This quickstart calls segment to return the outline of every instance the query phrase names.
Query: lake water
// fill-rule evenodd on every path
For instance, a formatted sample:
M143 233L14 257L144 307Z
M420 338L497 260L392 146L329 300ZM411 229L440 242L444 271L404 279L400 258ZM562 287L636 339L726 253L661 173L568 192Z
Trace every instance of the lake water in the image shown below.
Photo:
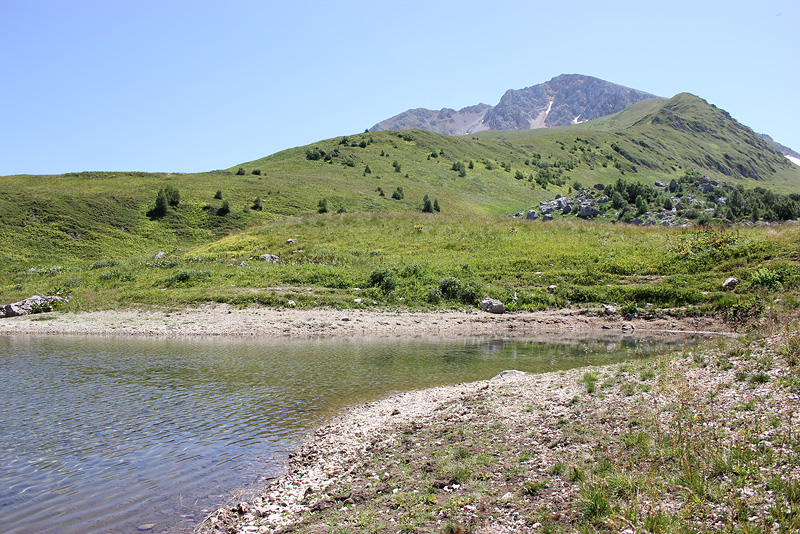
M669 341L632 336L610 340L569 340L560 335L531 340L495 340L467 339L456 341L340 339L308 340L200 340L76 337L0 337L0 507L4 533L73 533L136 532L139 527L153 526L148 532L189 533L208 512L229 500L234 492L255 492L281 471L281 463L306 432L346 406L380 398L392 392L492 378L503 369L542 372L643 357L666 346L696 341L690 338Z

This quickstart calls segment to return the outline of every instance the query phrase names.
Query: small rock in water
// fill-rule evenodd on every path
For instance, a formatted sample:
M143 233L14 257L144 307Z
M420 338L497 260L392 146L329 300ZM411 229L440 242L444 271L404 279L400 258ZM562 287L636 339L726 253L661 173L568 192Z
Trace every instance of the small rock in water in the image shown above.
M155 526L155 524L143 524L137 527L138 532L139 531L147 531L152 530Z

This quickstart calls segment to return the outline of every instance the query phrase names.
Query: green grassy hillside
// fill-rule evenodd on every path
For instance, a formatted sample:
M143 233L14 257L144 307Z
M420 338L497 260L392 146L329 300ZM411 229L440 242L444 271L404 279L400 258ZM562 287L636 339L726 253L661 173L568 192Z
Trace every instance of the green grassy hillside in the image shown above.
M705 174L732 185L771 188L784 192L800 192L800 170L719 109L690 94L667 100L650 99L612 116L570 127L530 131L486 132L468 137L449 137L425 131L373 132L320 141L226 169L197 174L83 173L54 176L0 176L0 302L64 286L99 306L132 303L198 302L204 299L282 303L281 297L266 297L260 288L300 286L323 288L313 299L299 298L298 303L334 305L351 302L373 270L389 265L402 280L403 265L425 259L427 278L402 292L367 297L379 303L391 302L392 296L422 307L441 277L459 278L462 266L479 287L541 288L527 279L527 271L548 271L538 259L558 255L563 270L586 264L584 245L567 239L575 229L508 230L514 223L504 217L583 186L614 183L620 178L644 183ZM619 243L649 239L648 234L605 228L609 242L597 237L596 247L611 242L618 257L598 279L669 274ZM626 293L568 291L560 295L542 294L519 303L528 307L626 299ZM333 234L315 235L312 247L285 244L294 234L310 235L304 228L330 227L356 241L337 245ZM302 267L299 274L289 269L252 268L252 258L265 253L279 254ZM572 256L536 248L554 235L582 254ZM230 261L251 263L245 279L220 267ZM662 297L663 305L699 304L713 298ZM494 268L473 259L491 251L505 262ZM566 281L569 288L582 285L559 274L543 287ZM170 253L168 262L151 260L158 250ZM172 192L157 205L160 190ZM666 245L662 243L652 249L663 256ZM432 213L422 213L427 195ZM737 265L722 273L739 272Z

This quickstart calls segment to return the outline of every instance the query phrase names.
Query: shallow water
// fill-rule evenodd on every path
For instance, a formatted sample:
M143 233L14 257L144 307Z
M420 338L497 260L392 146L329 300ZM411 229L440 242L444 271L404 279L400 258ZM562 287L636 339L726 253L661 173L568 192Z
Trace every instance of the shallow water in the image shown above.
M302 439L304 433L344 407L382 397L393 392L490 378L505 369L540 372L639 358L675 345L695 342L694 338L644 339L640 336L592 341L565 338L561 335L525 341L465 339L460 341L339 339L309 340L199 340L75 337L0 337L0 495L4 533L57 533L130 532L153 525L149 532L190 532L207 512L226 502L234 491L255 491L265 484L266 478L280 474L281 461Z

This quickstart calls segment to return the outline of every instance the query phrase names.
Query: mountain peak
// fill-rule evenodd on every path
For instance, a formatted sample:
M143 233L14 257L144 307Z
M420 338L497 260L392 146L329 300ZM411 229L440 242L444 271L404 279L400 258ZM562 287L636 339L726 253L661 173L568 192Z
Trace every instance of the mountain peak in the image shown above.
M518 90L508 89L495 107L482 104L466 107L458 111L447 108L440 110L415 109L407 111L372 126L371 131L405 129L421 129L449 135L464 135L486 130L530 129L574 124L618 112L639 101L654 97L654 95L615 84L590 76L578 74L562 74L546 82Z

